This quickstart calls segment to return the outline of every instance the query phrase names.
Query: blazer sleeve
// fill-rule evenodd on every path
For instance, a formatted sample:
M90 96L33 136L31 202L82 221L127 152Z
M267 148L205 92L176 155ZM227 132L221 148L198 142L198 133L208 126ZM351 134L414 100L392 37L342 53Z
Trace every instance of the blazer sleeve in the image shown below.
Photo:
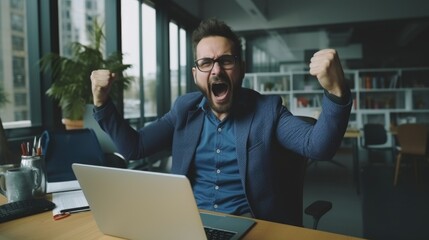
M348 124L352 103L351 97L349 97L345 104L341 104L334 102L330 99L325 94L322 99L322 110L315 125L312 125L303 121L296 116L292 116L288 110L283 107L280 111L280 116L276 131L277 138L282 146L309 158L317 160L324 160L331 159L335 154L344 136Z
M100 109L95 109L93 115L100 126L111 138L117 147L119 153L123 155L125 159L140 159L144 157L149 156L155 153L171 146L171 140L174 128L169 120L168 114L162 118L138 130L136 130L130 126L126 120L120 115L113 103L110 101Z

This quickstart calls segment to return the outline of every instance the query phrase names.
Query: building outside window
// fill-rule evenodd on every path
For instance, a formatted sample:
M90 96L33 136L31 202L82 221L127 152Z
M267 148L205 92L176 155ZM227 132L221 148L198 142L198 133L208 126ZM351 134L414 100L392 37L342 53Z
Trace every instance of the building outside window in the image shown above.
M23 0L9 0L5 1L0 1L0 32L2 33L0 37L0 94L6 97L7 102L0 106L0 115L5 128L12 128L22 125L29 126L31 121L30 117L29 88L28 60L27 41L27 11L26 6Z
M95 20L102 26L104 26L104 15L105 10L104 5L105 0L60 0L58 4L59 18L59 28L60 50L60 54L63 56L71 56L71 43L75 42L79 42L83 44L90 44L91 41L90 36L93 26Z

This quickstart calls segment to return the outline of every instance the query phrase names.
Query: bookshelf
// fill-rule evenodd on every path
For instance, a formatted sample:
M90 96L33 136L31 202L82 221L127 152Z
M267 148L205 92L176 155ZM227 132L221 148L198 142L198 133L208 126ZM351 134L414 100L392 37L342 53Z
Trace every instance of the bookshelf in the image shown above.
M353 105L349 123L349 128L362 129L364 124L369 123L380 123L385 125L388 131L390 127L409 122L429 123L429 68L390 68L388 69L368 69L344 70L346 79L351 89L353 101ZM323 94L323 90L315 77L309 75L307 71L294 71L292 72L247 73L243 82L243 86L253 89L263 94L276 94L281 96L284 104L293 114L298 115L317 117L321 110L320 102Z

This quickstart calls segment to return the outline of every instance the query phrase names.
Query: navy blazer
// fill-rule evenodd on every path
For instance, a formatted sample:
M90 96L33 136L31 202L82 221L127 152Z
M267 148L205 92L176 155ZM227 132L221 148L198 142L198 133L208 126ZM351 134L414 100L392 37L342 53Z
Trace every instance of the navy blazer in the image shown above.
M322 99L322 111L317 122L314 126L292 115L290 111L282 105L282 100L279 96L271 95L262 95L255 91L243 88L233 108L236 139L237 160L241 179L253 216L259 219L284 223L288 223L285 202L287 195L282 188L282 173L278 171L276 162L283 160L279 149L284 148L312 159L329 159L333 157L341 142L347 127L351 106L351 99L343 106L332 101L325 95ZM105 106L95 111L94 116L101 126L112 138L117 146L120 153L127 159L139 159L170 148L172 152L172 165L171 172L177 174L188 175L190 171L201 132L205 113L198 106L203 97L202 92L194 92L178 97L170 111L156 121L137 131L131 128L117 111L112 102L108 102Z

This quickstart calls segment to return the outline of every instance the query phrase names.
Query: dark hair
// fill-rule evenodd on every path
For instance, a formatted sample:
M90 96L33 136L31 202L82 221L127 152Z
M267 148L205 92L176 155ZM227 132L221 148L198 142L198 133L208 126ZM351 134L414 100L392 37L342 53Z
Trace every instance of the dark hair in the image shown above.
M199 42L204 38L212 36L219 36L224 37L232 41L233 45L233 54L237 55L238 58L241 59L242 49L241 42L239 38L231 29L225 22L212 18L211 19L203 20L199 25L194 31L192 37L193 48L194 54L194 58L196 58L196 48Z

